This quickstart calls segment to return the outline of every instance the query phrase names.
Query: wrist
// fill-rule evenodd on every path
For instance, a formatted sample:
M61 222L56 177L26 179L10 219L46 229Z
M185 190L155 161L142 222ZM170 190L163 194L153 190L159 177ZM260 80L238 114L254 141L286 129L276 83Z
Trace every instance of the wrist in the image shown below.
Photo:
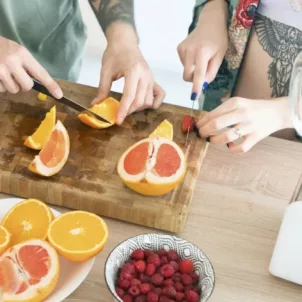
M118 45L120 44L125 45L129 45L138 46L138 37L135 30L134 29L130 24L120 23L113 23L107 28L106 32L106 36L108 44L114 45Z
M294 128L293 122L292 118L291 113L290 103L288 97L283 97L278 101L279 103L279 111L282 117L282 129L290 128Z

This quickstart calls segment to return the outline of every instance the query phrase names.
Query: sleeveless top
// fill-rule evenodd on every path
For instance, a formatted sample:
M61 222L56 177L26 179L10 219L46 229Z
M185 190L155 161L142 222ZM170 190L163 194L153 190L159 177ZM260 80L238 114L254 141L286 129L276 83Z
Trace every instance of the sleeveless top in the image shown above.
M51 1L39 0L16 1L8 0L0 0L0 35L6 38L14 41L26 47L42 66L49 72L52 77L73 81L77 80L81 66L81 60L86 39L86 27L84 25L78 0L49 0Z

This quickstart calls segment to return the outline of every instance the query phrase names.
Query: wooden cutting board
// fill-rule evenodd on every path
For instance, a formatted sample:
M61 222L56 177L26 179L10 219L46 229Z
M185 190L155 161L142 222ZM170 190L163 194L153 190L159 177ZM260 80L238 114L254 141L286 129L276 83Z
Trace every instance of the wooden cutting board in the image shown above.
M160 197L147 197L136 193L127 188L118 176L116 168L118 160L124 151L135 142L148 136L164 119L168 119L174 126L174 139L184 151L185 136L181 131L181 125L184 115L189 113L188 109L171 105L165 104L158 110L149 110L131 115L121 126L114 126L107 129L95 130L85 125L77 119L75 112L49 98L45 101L38 101L36 91L16 95L2 94L0 100L0 191L26 198L37 198L48 203L74 209L86 210L100 215L177 233L183 230L192 196L201 165L207 149L207 143L203 140L197 138L195 134L190 134L190 143L187 152L188 169L183 182L172 192ZM44 178L28 171L27 167L37 153L23 145L24 139L33 133L45 116L47 112L55 103L57 108L57 118L61 120L69 133L71 145L69 158L63 169L55 176L48 178ZM66 96L88 106L96 94L96 88L63 81L59 81ZM112 93L113 97L120 99L120 94Z

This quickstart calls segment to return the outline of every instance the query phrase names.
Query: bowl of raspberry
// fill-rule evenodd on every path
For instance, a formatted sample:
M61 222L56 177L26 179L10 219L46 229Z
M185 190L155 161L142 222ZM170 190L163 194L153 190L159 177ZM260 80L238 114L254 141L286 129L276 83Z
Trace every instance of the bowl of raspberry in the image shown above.
M112 250L106 261L105 268L105 279L108 287L115 301L124 302L171 302L175 301L186 302L204 302L208 300L212 293L214 288L215 280L214 270L210 261L203 251L193 244L185 240L175 236L160 234L143 234L125 240Z

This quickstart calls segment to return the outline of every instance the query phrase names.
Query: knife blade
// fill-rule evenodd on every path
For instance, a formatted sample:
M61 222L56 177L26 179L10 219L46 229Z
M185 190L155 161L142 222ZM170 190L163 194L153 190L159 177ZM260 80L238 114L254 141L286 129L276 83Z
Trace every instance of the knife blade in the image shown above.
M84 106L69 99L63 96L61 99L57 99L53 97L53 95L49 92L47 88L39 82L37 80L33 79L34 84L32 89L47 95L54 98L57 101L73 109L82 113L85 113L91 116L93 116L97 118L99 120L107 123L112 124L112 123L99 115L93 112Z

